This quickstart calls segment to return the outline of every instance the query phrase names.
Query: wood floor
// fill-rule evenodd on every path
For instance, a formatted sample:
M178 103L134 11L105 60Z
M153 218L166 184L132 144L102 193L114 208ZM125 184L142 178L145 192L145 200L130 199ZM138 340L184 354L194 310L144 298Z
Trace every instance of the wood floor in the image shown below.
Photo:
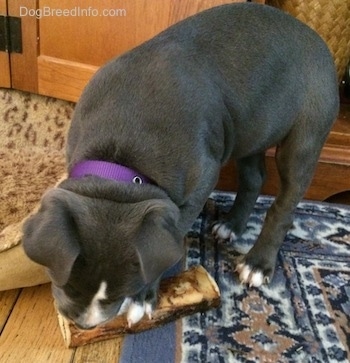
M117 363L122 341L122 339L115 339L86 346L73 349L69 349L64 346L63 339L60 332L51 294L50 285L46 284L37 287L20 289L0 292L0 362L3 363L76 363Z

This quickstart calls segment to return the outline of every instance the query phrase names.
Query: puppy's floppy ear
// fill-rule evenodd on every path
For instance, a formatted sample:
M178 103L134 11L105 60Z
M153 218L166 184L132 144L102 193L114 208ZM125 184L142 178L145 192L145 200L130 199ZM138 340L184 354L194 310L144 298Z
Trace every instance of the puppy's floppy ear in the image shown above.
M177 224L179 217L179 210L177 206L170 201L158 200L152 200L146 212L137 242L136 248L140 263L144 282L147 284L153 282L158 278L168 269L177 263L182 257L184 253L183 242L183 237L177 229Z
M80 250L77 237L77 232L74 221L73 214L67 202L68 194L75 194L59 188L54 188L47 192L43 197L39 211L34 215L28 219L24 226L23 235L23 246L25 251L29 258L38 263L47 267L51 278L56 285L61 286L66 284L69 278L70 273L74 263L79 254Z

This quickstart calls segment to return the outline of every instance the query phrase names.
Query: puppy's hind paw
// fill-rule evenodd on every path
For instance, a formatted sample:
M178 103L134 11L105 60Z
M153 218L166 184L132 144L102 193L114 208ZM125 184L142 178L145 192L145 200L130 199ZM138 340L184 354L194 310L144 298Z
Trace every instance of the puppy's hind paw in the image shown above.
M213 224L212 229L212 233L215 239L218 240L232 240L236 239L236 235L232 230L232 228L231 223L227 222L222 222L218 221Z

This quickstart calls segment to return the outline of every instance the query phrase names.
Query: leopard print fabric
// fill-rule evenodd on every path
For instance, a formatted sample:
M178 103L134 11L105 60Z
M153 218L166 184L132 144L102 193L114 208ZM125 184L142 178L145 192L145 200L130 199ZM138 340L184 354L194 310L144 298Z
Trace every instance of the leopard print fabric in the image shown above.
M44 191L49 187L54 185L65 172L64 150L66 135L75 105L69 102L27 93L10 90L0 89L0 188L1 192L0 215L0 233L6 227L25 218L30 211L34 209Z

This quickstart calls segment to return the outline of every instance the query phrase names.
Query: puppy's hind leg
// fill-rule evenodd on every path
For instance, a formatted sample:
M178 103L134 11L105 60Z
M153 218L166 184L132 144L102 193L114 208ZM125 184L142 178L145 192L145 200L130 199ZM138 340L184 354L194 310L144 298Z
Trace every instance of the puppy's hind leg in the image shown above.
M249 217L251 213L266 177L265 162L265 153L255 155L240 159L237 162L239 182L239 186L236 198L234 204L229 212L220 220L213 223L212 232L215 238L221 240L234 239L240 236L244 232Z

